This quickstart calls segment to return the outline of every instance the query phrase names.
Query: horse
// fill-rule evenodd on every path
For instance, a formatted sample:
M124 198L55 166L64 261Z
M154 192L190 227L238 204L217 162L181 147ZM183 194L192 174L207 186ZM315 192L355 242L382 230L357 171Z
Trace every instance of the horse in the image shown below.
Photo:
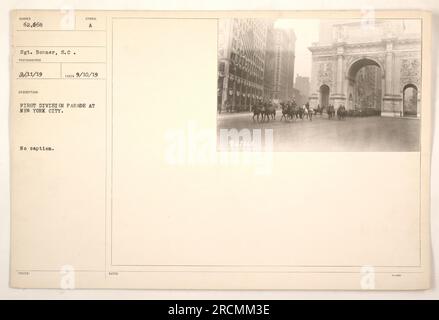
M320 114L321 116L323 113L323 107L319 107L321 106L319 104L314 110L314 115Z
M263 121L264 115L264 108L261 104L257 104L253 106L253 116L252 118L254 122L255 120L255 115L257 118L258 123L259 121L259 116L261 115Z
M296 119L300 119L299 118L303 120L304 115L304 111L303 108L299 107L296 107L295 109Z
M307 108L305 106L303 109L302 107L303 116L302 120L305 118L309 119L309 113Z
M328 117L330 121L335 115L335 109L333 105L329 105L327 109Z
M282 121L282 119L288 120L289 119L293 119L294 117L294 109L292 104L288 103L281 103L282 113L282 117L281 115L280 121Z
M313 109L308 107L307 109L306 107L306 115L309 120L312 121L312 116L313 118L314 111Z
M280 119L281 122L283 118L284 119L287 120L287 119L290 115L289 109L290 109L288 104L282 103L281 102L282 115Z
M268 122L270 120L270 116L274 121L276 114L276 110L275 106L269 103L267 105L266 104L262 113L262 122L266 118Z
M344 106L340 106L337 110L337 116L339 120L343 120L346 119L347 112Z

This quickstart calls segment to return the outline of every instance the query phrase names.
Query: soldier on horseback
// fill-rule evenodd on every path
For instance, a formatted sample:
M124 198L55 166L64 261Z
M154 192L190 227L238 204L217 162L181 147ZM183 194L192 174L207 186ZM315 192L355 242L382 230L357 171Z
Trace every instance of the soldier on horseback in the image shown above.
M311 108L309 103L308 101L305 105L305 106L307 110L307 115L309 120L312 121L312 118L314 111L312 107Z
M328 112L328 118L331 119L335 116L335 110L334 106L330 104L329 106L328 104L327 114Z
M339 119L340 120L344 120L346 117L347 112L344 105L342 103L337 110L337 115Z

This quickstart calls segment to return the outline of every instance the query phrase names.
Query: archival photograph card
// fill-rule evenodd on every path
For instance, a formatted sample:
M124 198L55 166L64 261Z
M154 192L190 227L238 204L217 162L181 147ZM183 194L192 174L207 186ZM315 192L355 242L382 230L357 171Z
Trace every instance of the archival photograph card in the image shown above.
M17 10L10 13L11 65L10 145L11 159L11 250L10 285L15 288L204 289L420 290L430 288L430 231L431 75L431 15L420 11L305 11L235 12L145 11Z

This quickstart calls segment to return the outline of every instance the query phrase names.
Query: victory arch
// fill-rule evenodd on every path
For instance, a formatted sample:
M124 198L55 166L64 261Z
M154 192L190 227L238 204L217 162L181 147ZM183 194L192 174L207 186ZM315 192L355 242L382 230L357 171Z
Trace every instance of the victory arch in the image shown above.
M420 23L399 21L384 20L371 26L365 26L360 22L355 22L338 24L334 21L329 25L321 26L319 42L312 45L309 49L312 54L312 66L310 103L311 107L334 105L336 109L341 103L349 110L355 109L374 108L380 116L401 117L419 117L421 106L421 40Z

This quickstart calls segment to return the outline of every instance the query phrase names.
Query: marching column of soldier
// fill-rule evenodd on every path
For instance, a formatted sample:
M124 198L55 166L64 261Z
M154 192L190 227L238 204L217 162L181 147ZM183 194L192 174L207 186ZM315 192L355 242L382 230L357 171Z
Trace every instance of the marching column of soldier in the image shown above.
M302 120L307 119L312 122L313 116L322 115L324 110L327 114L329 120L334 119L336 114L339 120L345 120L347 113L345 106L341 103L336 111L334 105L330 104L326 107L322 107L318 104L316 108L312 108L308 102L300 106L296 102L294 98L289 101L283 101L277 104L268 99L263 99L253 105L251 109L253 113L252 117L253 121L266 121L275 120L277 109L280 107L282 113L280 121L295 120L300 119ZM227 112L231 112L231 108L230 104L227 100L225 103ZM217 112L221 113L220 108Z

